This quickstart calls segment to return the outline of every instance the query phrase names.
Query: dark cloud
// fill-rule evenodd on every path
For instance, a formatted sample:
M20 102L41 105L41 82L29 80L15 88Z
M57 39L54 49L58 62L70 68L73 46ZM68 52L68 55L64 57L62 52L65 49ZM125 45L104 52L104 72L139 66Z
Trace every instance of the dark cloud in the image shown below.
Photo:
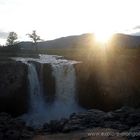
M9 33L7 32L0 31L0 38L5 39L6 39Z

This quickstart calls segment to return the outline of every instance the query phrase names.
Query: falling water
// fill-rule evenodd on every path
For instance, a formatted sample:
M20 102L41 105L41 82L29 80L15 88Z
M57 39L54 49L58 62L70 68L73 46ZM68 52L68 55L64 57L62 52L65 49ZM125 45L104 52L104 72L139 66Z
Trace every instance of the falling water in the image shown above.
M16 58L17 61L21 61L27 64L28 66L28 75L29 83L30 101L30 105L28 113L24 114L22 117L27 123L28 125L35 126L40 126L49 121L63 118L68 117L71 113L81 111L83 110L77 105L75 98L75 81L76 79L75 74L75 70L73 65L76 61L70 61L63 59L58 59L61 57L49 55L44 55L39 58L41 59L23 58ZM52 68L52 72L55 79L56 90L55 97L55 101L51 104L49 104L44 100L43 95L42 84L41 86L42 81L39 81L38 75L35 67L32 63L28 63L28 60L37 61L35 62L43 63L47 63L51 64Z
M52 65L53 69L53 74L55 78L56 82L56 99L54 104L55 112L57 112L57 117L60 118L63 116L67 116L68 117L71 113L76 112L80 109L77 104L75 98L75 79L75 70L72 64L70 63L63 63L61 64L56 64Z
M45 116L47 115L43 114L47 112L45 105L46 107L46 104L43 98L42 87L40 84L40 83L36 69L34 65L30 63L27 63L28 67L28 74L29 86L30 100L30 104L28 113L22 116L25 121L26 119L26 121L28 125L34 125L39 126L39 125L44 123L46 121L46 117Z

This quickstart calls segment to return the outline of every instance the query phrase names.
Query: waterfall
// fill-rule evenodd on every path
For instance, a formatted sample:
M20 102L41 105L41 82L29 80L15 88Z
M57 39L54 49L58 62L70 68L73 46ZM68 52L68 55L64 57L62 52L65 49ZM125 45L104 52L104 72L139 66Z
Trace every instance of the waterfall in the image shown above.
M75 99L74 96L75 98L75 71L72 64L58 64L60 65L56 64L58 65L53 65L53 74L55 78L56 82L56 96L57 100L65 102L67 104L72 104Z
M41 55L39 59L27 58L16 58L17 61L22 61L22 62L27 64L28 66L28 76L29 84L30 104L28 113L25 114L21 117L26 121L27 125L28 125L36 127L41 126L46 122L51 121L49 120L54 120L68 117L71 113L80 111L84 110L80 108L76 102L75 95L75 81L76 79L75 74L75 70L73 65L76 61L65 60L58 56L46 55ZM39 78L40 75L42 77L42 73L38 76L38 74L36 70L36 68L33 64L28 62L30 60L42 63L47 63L51 64L52 68L52 73L55 79L56 90L54 102L51 104L47 103L44 99L43 94L43 90L42 81L40 81L42 78ZM44 65L41 64L41 70L40 72L42 72L43 67L42 66Z
M30 100L30 110L28 111L33 112L39 112L40 110L44 105L42 104L44 103L42 95L42 91L38 76L35 66L33 64L29 64L28 62L28 74L29 84Z
M76 112L80 109L77 104L75 98L75 80L76 80L75 75L75 70L73 66L73 64L69 63L60 63L58 64L53 64L52 66L53 70L53 74L55 78L56 82L56 99L54 104L55 112L57 112L57 117L60 118L63 116L68 117L71 113Z
M46 114L47 110L46 108L46 104L43 98L42 87L40 84L40 83L37 72L35 66L31 63L26 63L28 66L28 74L29 86L30 102L29 102L30 104L28 113L22 116L22 117L27 123L27 125L38 126L42 124L47 121L46 118Z

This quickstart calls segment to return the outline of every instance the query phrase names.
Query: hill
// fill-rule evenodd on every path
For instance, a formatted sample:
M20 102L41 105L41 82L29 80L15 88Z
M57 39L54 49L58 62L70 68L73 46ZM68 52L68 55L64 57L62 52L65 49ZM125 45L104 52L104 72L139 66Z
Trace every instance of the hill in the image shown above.
M83 48L96 45L96 41L94 35L90 33L85 34L79 35L64 37L52 40L40 42L38 44L38 48L43 49L64 49ZM110 46L121 47L133 48L140 47L140 36L135 36L123 34L114 34L110 40L109 43ZM34 47L32 43L33 42L21 42L17 44L23 49L30 49Z
M114 34L112 38L111 39L111 43L110 41L111 45L112 45L116 47L118 46L119 47L124 47L131 48L140 47L140 36L136 36L123 34Z
M53 40L46 41L40 42L38 43L38 47L42 49L50 48L54 49L69 48L77 48L81 47L80 48L91 45L92 43L93 45L93 38L94 40L93 34L88 33L88 34L77 35L73 36L64 37ZM21 42L18 44L21 48L25 49L32 48L33 46L32 42Z

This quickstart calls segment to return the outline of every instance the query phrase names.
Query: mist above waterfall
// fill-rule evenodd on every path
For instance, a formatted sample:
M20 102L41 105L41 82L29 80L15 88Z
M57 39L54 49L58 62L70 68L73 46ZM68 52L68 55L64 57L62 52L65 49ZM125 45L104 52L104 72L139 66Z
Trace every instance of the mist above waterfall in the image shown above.
M40 59L24 58L13 58L17 61L22 61L22 62L27 64L28 66L28 70L29 90L30 97L29 101L30 101L29 111L21 117L27 122L27 125L34 126L40 126L49 121L63 118L68 117L71 113L81 111L83 110L78 106L75 96L76 88L75 81L76 79L75 74L75 70L73 64L78 63L75 61L66 60L59 56L47 55L40 55ZM42 64L47 63L51 64L52 69L52 73L55 79L55 83L56 87L55 91L57 92L53 95L55 95L54 102L50 104L44 99L43 95L42 82L40 79L35 66L32 62L29 61L33 61L37 62L42 63ZM43 69L43 64L42 67L41 69Z

